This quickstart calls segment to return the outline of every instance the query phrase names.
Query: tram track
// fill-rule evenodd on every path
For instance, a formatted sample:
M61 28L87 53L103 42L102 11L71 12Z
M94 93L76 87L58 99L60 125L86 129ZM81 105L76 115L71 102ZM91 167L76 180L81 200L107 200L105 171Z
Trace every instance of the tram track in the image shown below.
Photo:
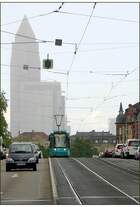
M99 158L98 160L101 162L103 162L109 165L119 169L123 171L127 172L136 176L139 176L139 172L136 172L126 168L122 167L107 160Z
M61 170L69 185L73 193L78 204L79 205L84 205L85 203L84 202L77 191L69 176L68 176L66 172L58 160L57 161L57 162Z
M91 205L97 204L101 205L104 204L104 200L107 204L111 204L113 205L114 203L118 205L119 202L125 204L139 204L139 202L134 198L138 195L132 196L130 195L124 191L120 189L95 172L88 166L87 166L78 159L56 158L52 158L53 164L53 168L55 165L55 178L58 182L58 185L56 182L57 190L59 191L58 196L56 199L56 204L69 204L84 205L93 204ZM65 193L66 190L67 192L69 187L69 193ZM62 188L65 187L65 188L66 189L62 190L59 188ZM87 177L89 179L86 181ZM64 183L64 182L68 184L64 184Z

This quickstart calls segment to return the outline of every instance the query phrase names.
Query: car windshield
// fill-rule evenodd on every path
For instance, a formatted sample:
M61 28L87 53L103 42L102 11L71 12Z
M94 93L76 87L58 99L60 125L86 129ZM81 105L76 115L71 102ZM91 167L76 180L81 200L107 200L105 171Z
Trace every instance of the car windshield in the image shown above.
M11 152L14 153L31 153L32 151L31 145L29 144L13 144L10 149Z
M136 141L129 141L128 146L136 146L137 147L140 143L140 141L138 140Z

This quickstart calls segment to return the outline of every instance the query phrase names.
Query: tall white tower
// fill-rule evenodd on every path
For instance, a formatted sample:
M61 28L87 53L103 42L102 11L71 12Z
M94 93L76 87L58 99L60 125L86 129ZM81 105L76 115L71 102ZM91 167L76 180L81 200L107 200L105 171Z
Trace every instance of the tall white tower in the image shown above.
M63 113L65 113L65 104L61 95L61 86L59 82L40 82L40 66L39 47L36 41L34 33L26 17L24 17L22 22L19 28L15 39L15 43L12 48L11 65L11 71L10 78L11 76L10 85L10 120L11 132L13 136L17 136L19 132L29 132L33 130L48 133L55 129L55 123L54 116L59 110L61 108L63 109ZM65 123L63 123L64 128Z

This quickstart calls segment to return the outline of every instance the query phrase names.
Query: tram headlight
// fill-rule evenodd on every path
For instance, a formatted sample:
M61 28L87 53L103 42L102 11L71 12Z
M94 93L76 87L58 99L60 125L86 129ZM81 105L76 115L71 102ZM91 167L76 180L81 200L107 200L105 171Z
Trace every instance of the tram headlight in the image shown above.
M64 148L64 151L66 151L66 148Z
M56 148L54 148L54 151L56 151Z

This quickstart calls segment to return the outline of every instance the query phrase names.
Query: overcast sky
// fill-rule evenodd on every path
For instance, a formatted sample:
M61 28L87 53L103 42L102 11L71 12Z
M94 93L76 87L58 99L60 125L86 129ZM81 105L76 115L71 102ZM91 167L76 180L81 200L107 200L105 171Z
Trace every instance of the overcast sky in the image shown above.
M68 123L71 128L71 132L96 130L97 131L108 130L108 120L117 116L120 102L122 102L124 110L130 104L134 104L138 101L139 93L139 89L138 85L139 81L139 47L139 14L138 3L97 3L93 10L94 3L64 3L62 6L61 3L3 3L1 11L1 29L9 32L16 33L23 17L27 16L35 34L38 39L49 41L53 41L56 39L62 39L63 43L62 46L55 46L54 43L39 43L41 65L42 67L42 60L47 57L48 52L50 58L54 60L54 67L50 73L42 69L41 79L48 81L56 80L61 82L63 94L66 96L66 108ZM2 53L1 57L2 71L2 89L6 92L6 96L9 100L10 84L10 67L2 64L10 65L11 49L11 44L1 44ZM2 43L9 43L14 41L15 36L1 32ZM76 44L79 47L75 55ZM9 112L6 117L9 123ZM52 12L57 10L61 6L59 12ZM67 72L70 72L68 79ZM55 71L60 72L55 75ZM74 43L72 44L63 44L65 43Z

